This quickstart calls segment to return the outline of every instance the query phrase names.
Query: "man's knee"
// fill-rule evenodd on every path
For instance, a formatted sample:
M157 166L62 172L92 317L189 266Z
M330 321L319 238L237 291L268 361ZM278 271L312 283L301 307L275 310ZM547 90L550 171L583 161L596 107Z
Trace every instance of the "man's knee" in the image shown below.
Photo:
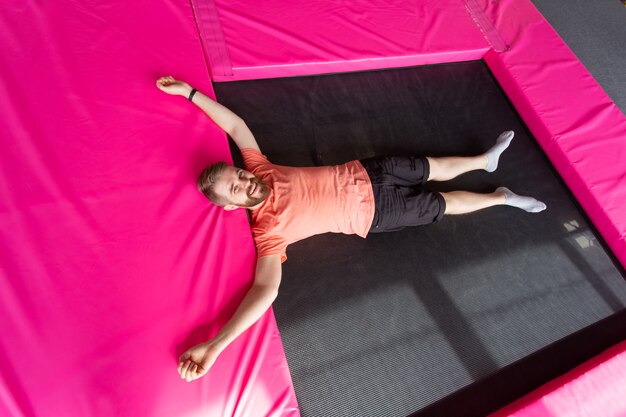
M433 179L437 178L437 174L439 173L441 168L440 169L439 163L435 158L429 157L425 157L425 159L428 165L428 178L426 178L426 181L429 181Z
M442 196L444 203L444 214L455 214L460 212L460 202L458 198L452 193L443 193L443 192L439 194Z

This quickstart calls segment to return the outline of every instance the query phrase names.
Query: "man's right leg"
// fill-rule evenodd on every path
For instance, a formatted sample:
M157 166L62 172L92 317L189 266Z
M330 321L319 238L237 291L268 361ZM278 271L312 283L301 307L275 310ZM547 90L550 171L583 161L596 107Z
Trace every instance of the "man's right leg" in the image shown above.
M455 215L469 213L490 207L505 204L506 199L504 193L496 192L487 194L483 194L465 191L454 191L450 192L440 193L446 203L444 215Z
M518 195L504 187L499 187L494 193L482 194L464 191L456 191L444 193L440 193L446 203L444 215L455 215L468 213L494 206L501 205L507 205L519 208L532 213L536 213L546 209L546 205L532 197Z

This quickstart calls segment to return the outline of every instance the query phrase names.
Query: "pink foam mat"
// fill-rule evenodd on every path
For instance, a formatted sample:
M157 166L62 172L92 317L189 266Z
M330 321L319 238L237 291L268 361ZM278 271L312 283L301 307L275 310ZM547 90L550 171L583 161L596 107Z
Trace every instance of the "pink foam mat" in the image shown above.
M479 3L486 16L492 21L503 38L511 47L505 52L489 51L485 56L486 62L535 137L623 266L626 266L626 212L623 208L626 201L626 117L610 99L563 41L530 2L509 0L496 2L485 0L472 0Z
M416 1L294 2L199 0L188 3L157 1L146 5L117 1L102 4L73 0L51 3L7 2L0 17L0 93L0 171L0 280L0 414L10 416L273 416L300 415L272 310L224 352L206 377L189 384L178 378L175 359L186 348L215 334L232 313L251 282L255 255L245 213L226 213L208 204L195 188L195 176L209 162L230 159L226 138L196 107L179 97L167 96L154 87L155 80L166 73L179 77L212 95L209 72L215 81L311 74L484 58L524 120L624 266L626 262L626 120L528 0Z
M0 415L17 417L52 416L161 416L165 417L299 415L282 345L271 311L224 352L209 375L191 383L181 380L176 370L178 354L213 335L233 312L252 280L255 252L246 215L211 207L194 185L197 175L208 162L230 158L226 137L200 110L183 98L165 95L154 86L158 76L170 74L185 79L209 94L213 93L189 3L161 1L144 4L120 1L103 3L66 0L58 2L5 2L0 17L0 88L2 95L0 102L0 262Z
M565 416L588 417L622 417L626 415L626 342L622 342L558 378L544 385L526 396L493 414L489 417L558 417Z
M320 0L286 3L280 0L258 2L247 0L193 0L206 53L212 68L212 78L216 81L234 81L238 80L364 70L480 59L489 48L479 29L469 17L463 2L456 0L427 1L421 0L357 0L342 2Z

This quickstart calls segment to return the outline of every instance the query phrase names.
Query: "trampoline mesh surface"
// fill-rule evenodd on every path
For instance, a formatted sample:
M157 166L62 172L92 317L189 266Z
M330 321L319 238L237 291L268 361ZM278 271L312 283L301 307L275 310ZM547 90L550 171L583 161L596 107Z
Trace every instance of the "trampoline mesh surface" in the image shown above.
M255 135L263 152L276 164L300 166L329 165L379 155L473 155L487 150L502 130L515 130L515 138L495 173L472 172L445 183L433 184L435 189L489 192L503 184L519 194L533 195L547 204L547 211L534 215L509 207L498 207L463 216L447 216L438 224L361 238L353 236L329 234L312 237L288 247L280 293L274 308L303 416L407 416L567 336L625 308L626 290L623 273L608 254L547 159L516 114L482 61L372 72L215 84L218 100L242 116Z

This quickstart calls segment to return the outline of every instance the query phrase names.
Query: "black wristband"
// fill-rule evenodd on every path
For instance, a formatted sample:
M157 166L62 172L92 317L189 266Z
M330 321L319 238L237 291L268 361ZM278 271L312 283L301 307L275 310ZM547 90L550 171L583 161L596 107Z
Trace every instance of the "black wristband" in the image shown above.
M191 101L192 101L193 97L197 91L197 89L193 88L188 97L188 100Z

